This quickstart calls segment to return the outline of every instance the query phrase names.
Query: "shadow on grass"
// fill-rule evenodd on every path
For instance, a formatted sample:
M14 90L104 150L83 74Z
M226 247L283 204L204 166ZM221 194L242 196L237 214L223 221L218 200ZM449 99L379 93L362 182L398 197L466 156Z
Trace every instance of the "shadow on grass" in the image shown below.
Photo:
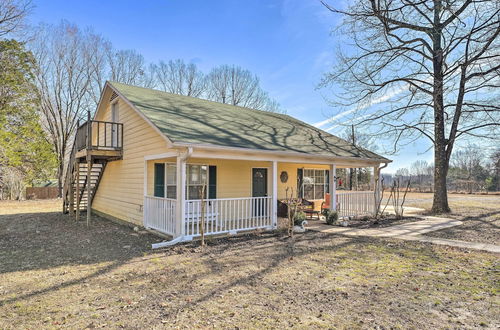
M94 217L91 226L87 228L84 222L77 223L67 215L55 212L0 216L0 273L47 269L52 267L104 263L110 263L95 272L51 286L0 301L0 306L53 292L97 278L126 264L143 262L153 258L164 258L174 254L181 254L188 251L200 252L199 242L192 242L156 252L151 256L140 260L131 260L137 257L144 257L146 253L151 253L150 246L152 242L162 240L152 235L137 233L126 227L118 225L98 217ZM367 244L380 241L380 239L344 237L334 234L326 234L309 231L292 239L277 232L271 232L208 240L208 245L200 255L200 262L207 266L207 271L188 273L190 283L216 275L224 277L224 269L242 267L249 263L259 263L263 268L248 275L241 276L233 280L223 281L214 288L194 299L166 311L166 316L173 317L180 310L198 305L229 289L241 285L253 286L262 284L261 279L279 267L287 267L286 261L321 252L335 253L340 249L344 249L353 244ZM155 269L152 276L164 276L164 280L158 283L166 288L176 288L180 278L175 274L175 267L168 272L163 269ZM430 258L439 261L439 256L431 249L417 248ZM238 257L228 258L232 253ZM199 262L191 258L190 262ZM138 273L138 277L145 274Z
M271 290L275 290L275 288L266 284L263 278L280 267L287 267L287 262L314 254L323 252L332 253L332 259L343 259L348 258L343 252L341 256L334 254L340 250L356 249L351 245L372 244L380 244L381 238L355 237L349 237L336 234L327 234L309 231L294 238L289 238L282 235L276 235L269 245L269 240L264 240L265 246L260 246L261 239L252 239L252 245L237 246L242 242L235 241L231 243L231 250L235 250L239 253L232 258L234 262L228 263L227 259L218 257L217 249L228 249L227 244L222 244L211 251L211 257L200 259L209 271L196 273L189 277L189 282L194 284L198 281L203 281L208 276L219 275L223 280L228 269L237 269L250 262L254 262L256 266L264 267L259 270L233 280L225 281L197 297L190 296L189 300L168 309L162 313L162 317L169 318L175 317L181 311L188 308L193 308L239 286L253 287L258 286L264 286ZM424 258L433 262L441 262L441 257L435 250L424 245L401 242L392 244L396 246L393 253L398 256L408 257L400 251L404 249L405 253L419 253ZM266 255L265 261L257 257L261 249L268 249L271 244L274 251L272 255ZM161 281L161 285L166 287L175 286L176 280L171 278ZM386 247L385 243L381 243L384 249L392 249ZM362 254L361 258L366 257Z
M87 227L85 221L77 222L69 215L56 212L48 213L28 213L22 214L0 215L0 274L11 272L44 269L60 266L122 261L143 255L151 250L151 243L162 240L150 234L136 233L130 228L113 223L97 216L93 216L91 224Z

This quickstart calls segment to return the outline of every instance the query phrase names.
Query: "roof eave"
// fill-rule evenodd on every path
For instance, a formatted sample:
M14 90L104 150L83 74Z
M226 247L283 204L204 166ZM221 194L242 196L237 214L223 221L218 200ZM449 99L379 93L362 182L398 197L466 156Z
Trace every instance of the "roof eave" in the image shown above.
M184 142L173 142L173 147L188 147L205 149L223 151L231 151L251 153L260 153L276 155L294 157L292 156L301 157L306 157L314 159L331 159L331 161L339 160L348 161L360 161L378 163L391 163L392 160L384 158L373 158L359 157L337 156L326 154L317 154L305 153L290 151L282 151L259 149L236 147L222 146L210 144L182 143Z

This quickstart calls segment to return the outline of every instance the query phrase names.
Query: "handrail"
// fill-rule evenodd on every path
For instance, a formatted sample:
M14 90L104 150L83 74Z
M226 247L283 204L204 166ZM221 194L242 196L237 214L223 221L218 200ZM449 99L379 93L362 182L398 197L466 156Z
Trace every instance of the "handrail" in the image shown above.
M90 120L80 125L77 129L76 138L75 142L77 146L77 151L85 149L98 149L102 148L106 149L121 150L123 149L123 124L121 123L106 121L94 120Z
M74 165L76 153L76 143L77 137L75 134L75 139L69 159L66 173L65 180L63 186L62 198L63 198L65 205L68 201L67 200L67 196L68 190L70 185L72 185L72 181L71 178L73 174Z

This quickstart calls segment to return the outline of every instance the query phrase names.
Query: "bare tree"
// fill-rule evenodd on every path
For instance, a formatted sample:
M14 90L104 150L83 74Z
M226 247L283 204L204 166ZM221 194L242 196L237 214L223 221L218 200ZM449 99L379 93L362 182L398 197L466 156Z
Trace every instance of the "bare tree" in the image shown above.
M461 186L471 193L475 190L484 189L485 180L488 175L486 165L486 159L484 155L478 152L480 148L476 145L470 144L465 147L455 150L450 161L450 165L453 169L453 174L450 179L454 180L455 188L459 188Z
M119 50L117 51L110 48L107 55L108 56L109 74L109 80L137 86L150 87L151 82L147 67L146 68L144 57L134 50Z
M196 97L200 97L206 91L206 86L203 72L200 71L194 63L186 64L182 59L177 59L175 60L171 60L167 62L160 61L158 65L153 65L153 72L155 80L160 88L165 91L172 93Z
M71 148L72 140L79 118L85 118L86 110L93 110L92 98L89 92L91 81L91 75L89 71L92 66L90 62L90 57L86 56L86 50L93 39L92 35L88 32L83 32L74 25L63 22L57 26L47 25L42 25L37 28L33 40L30 44L30 48L34 55L38 65L35 72L35 80L40 99L40 110L42 118L42 124L47 133L57 155L58 165L57 174L60 193L62 192L62 188L67 155Z
M342 15L344 19L337 31L352 41L352 47L343 47L338 56L338 66L323 78L322 87L337 83L346 92L339 94L339 104L351 106L358 104L354 115L361 119L356 124L376 127L375 133L394 140L394 149L404 143L423 137L431 140L434 150L434 197L432 209L434 213L449 212L446 183L450 158L456 141L464 136L499 140L500 110L499 96L500 86L500 46L498 36L500 32L500 1L470 0L453 1L449 0L376 0L364 1L358 0L345 9L338 9L324 3L330 11ZM369 106L391 97L393 102L374 108Z
M222 65L211 70L207 77L207 95L208 99L219 102L245 107L276 112L280 112L278 103L270 98L268 94L260 87L260 82L257 76L253 75L250 71L237 66Z
M107 80L110 79L110 70L109 61L110 55L113 51L112 44L101 36L90 31L87 35L88 39L87 47L83 50L86 62L88 63L87 74L91 79L90 85L88 91L93 102L93 109L96 109L101 97L101 93Z
M372 151L376 151L378 147L375 140L373 136L364 132L355 129L354 125L350 125L352 126L346 128L342 137L347 141L348 141L358 148L365 149ZM363 169L353 168L349 168L349 186L350 190L359 190L359 185L361 177L363 172L367 174L370 172L368 168ZM370 180L370 177L365 175L366 182L362 182L367 184Z
M0 37L4 36L11 33L18 32L24 27L25 21L26 16L30 13L33 8L31 0L0 0Z
M418 186L419 191L422 191L424 181L428 173L429 164L424 160L415 160L411 165L410 171L411 175L415 178L415 182Z

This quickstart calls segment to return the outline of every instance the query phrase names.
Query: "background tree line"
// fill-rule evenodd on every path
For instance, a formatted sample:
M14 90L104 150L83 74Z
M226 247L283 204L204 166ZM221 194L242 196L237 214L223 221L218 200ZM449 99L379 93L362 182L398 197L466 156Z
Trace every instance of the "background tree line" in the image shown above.
M87 111L94 112L98 104L101 92L107 80L162 90L173 93L207 99L223 103L269 111L281 111L279 104L261 87L259 78L248 70L232 65L220 65L205 73L194 64L178 59L148 63L142 55L134 50L115 49L111 42L89 28L83 29L66 21L56 25L42 24L34 27L25 26L26 18L33 9L30 0L0 0L0 188L0 198L21 198L25 186L39 180L56 177L61 192L66 168L78 122L86 119Z
M447 181L447 187L449 191L470 193L479 192L493 192L500 191L500 150L496 150L489 155L485 155L477 145L470 145L463 148L457 149L452 156ZM409 168L399 168L394 175L388 174L384 174L384 184L390 185L393 179L398 177L404 180L411 179L411 191L426 192L434 192L434 164L421 160L417 160L410 165Z

